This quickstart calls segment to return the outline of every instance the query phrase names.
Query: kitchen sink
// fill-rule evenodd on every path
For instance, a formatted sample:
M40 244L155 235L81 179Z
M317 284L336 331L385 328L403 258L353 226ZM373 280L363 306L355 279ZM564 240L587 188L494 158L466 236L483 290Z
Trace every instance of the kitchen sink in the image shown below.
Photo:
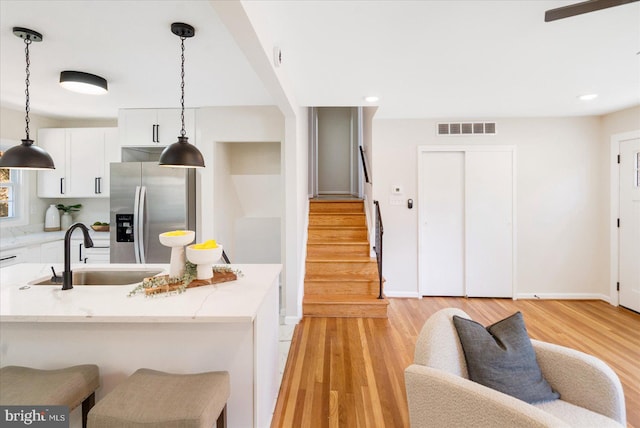
M110 285L127 285L142 282L144 278L151 277L156 275L162 272L162 270L154 269L137 269L133 270L79 270L73 271L72 276L73 286ZM29 285L62 285L62 278L60 277L59 282L54 282L50 277L39 279L29 283Z

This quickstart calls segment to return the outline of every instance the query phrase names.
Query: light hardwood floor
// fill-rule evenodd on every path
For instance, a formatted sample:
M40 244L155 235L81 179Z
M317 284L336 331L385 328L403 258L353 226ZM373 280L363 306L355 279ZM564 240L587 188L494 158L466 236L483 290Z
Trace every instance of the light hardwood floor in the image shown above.
M443 298L390 299L389 319L341 318L306 318L296 327L271 427L409 427L403 371L412 362L416 338L423 324L431 314L442 308L453 307L461 308L475 320L486 326L519 310L523 313L528 332L532 338L567 346L599 357L612 367L620 378L625 392L628 427L640 428L640 315L626 309L612 306L602 301L569 301Z

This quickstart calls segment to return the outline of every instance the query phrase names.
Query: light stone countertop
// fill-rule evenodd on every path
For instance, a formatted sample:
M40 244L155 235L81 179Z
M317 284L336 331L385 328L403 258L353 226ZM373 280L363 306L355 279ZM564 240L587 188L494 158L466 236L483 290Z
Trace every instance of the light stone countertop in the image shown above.
M76 286L71 290L62 290L60 286L27 285L32 281L51 277L50 264L32 263L23 263L0 269L0 322L106 322L110 323L221 322L253 322L262 302L272 286L277 286L282 266L278 264L228 265L244 274L235 281L186 289L185 293L168 295L161 294L148 298L141 294L127 296L137 285L112 286L108 285ZM94 266L72 265L72 271L89 270L157 268L168 273L168 264L117 264ZM62 264L55 264L56 271L63 271Z

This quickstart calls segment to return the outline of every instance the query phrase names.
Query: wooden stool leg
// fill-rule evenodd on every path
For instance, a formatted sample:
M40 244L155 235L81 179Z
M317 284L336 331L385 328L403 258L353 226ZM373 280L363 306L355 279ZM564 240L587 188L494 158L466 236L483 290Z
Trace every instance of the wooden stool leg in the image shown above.
M93 393L85 399L82 403L82 424L83 428L87 428L87 420L88 414L92 407L94 406L95 402L95 393Z
M226 428L227 426L227 408L226 403L225 405L222 410L222 411L217 420L216 427L217 428Z

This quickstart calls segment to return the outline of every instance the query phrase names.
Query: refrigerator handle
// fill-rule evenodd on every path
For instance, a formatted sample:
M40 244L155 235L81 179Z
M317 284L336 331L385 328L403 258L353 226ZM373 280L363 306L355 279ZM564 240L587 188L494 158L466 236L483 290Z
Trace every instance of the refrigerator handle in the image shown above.
M135 263L141 263L140 252L140 234L138 224L140 216L139 214L140 198L140 193L141 189L140 186L136 186L134 200L134 224L132 224L133 230L134 249L135 257Z
M139 244L140 260L141 263L146 263L146 252L145 243L144 228L146 221L145 222L146 192L146 186L141 186L140 191L139 202L138 219L137 223L138 223Z

